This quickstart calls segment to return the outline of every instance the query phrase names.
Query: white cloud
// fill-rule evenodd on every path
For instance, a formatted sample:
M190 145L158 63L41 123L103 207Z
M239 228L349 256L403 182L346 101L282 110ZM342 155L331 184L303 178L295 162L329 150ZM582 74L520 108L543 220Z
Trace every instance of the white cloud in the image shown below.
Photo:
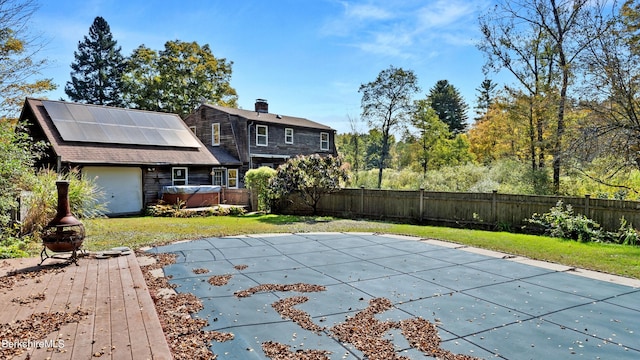
M340 13L327 21L321 31L322 35L347 38L349 45L368 53L403 58L424 56L427 48L444 44L454 46L468 46L473 45L472 37L477 27L476 19L479 9L487 5L487 0L472 1L452 0L435 0L426 5L421 1L397 3L393 2L372 2L360 3L356 1L341 1Z
M397 57L405 58L411 55L404 50L411 47L414 43L413 38L410 34L403 31L394 31L386 33L376 33L371 42L363 42L358 45L359 48L367 52L383 55L389 55Z
M418 29L445 27L458 25L462 22L468 22L470 17L475 13L475 7L472 2L439 0L434 4L423 7L416 12L416 18ZM471 20L475 21L475 17Z
M340 1L340 6L341 14L332 18L327 20L320 33L326 36L350 36L362 29L370 26L375 23L393 18L393 13L382 7L369 4L357 4L346 1Z
M345 10L344 14L347 19L368 20L383 20L392 18L393 14L389 11L381 7L369 4L350 4L345 2L343 3Z

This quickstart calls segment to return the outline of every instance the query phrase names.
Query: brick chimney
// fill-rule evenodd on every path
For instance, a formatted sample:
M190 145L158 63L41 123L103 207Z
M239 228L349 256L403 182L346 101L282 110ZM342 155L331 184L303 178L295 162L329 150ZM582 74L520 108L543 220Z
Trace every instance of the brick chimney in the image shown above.
M268 113L268 103L266 99L256 99L255 106L255 111L259 113Z

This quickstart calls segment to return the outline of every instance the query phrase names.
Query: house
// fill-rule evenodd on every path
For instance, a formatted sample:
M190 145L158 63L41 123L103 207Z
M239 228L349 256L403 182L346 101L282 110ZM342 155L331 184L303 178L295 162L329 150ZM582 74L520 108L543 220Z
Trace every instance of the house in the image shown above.
M28 130L34 141L45 140L49 145L45 155L38 165L49 167L58 171L78 167L83 175L96 179L97 184L104 189L109 215L141 212L146 205L157 201L163 186L180 185L212 185L212 169L223 165L189 129L178 115L76 103L26 98L19 120L29 123ZM232 158L222 156L225 166L241 166L240 162Z
M270 113L267 100L257 98L254 110L244 110L208 104L203 104L193 113L183 120L202 142L220 162L220 166L213 169L213 184L231 188L244 187L243 181L245 173L250 169L266 166L275 168L290 158L299 155L319 154L324 155L337 155L335 144L335 130L328 126L302 118Z

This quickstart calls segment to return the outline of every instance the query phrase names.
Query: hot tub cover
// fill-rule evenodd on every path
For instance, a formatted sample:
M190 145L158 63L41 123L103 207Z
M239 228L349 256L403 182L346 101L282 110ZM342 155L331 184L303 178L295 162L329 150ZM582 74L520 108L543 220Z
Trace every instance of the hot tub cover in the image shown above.
M179 186L163 186L162 191L163 194L184 194L207 193L217 193L221 191L221 187L216 185L183 185Z

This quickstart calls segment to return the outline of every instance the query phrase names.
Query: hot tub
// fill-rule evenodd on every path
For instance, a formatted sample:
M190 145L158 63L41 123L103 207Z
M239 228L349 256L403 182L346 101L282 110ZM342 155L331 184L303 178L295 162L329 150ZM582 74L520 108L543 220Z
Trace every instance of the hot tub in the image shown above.
M179 202L185 203L185 206L189 208L198 207L206 207L219 205L221 187L213 185L184 185L180 186L163 186L161 199L168 204L176 204Z

